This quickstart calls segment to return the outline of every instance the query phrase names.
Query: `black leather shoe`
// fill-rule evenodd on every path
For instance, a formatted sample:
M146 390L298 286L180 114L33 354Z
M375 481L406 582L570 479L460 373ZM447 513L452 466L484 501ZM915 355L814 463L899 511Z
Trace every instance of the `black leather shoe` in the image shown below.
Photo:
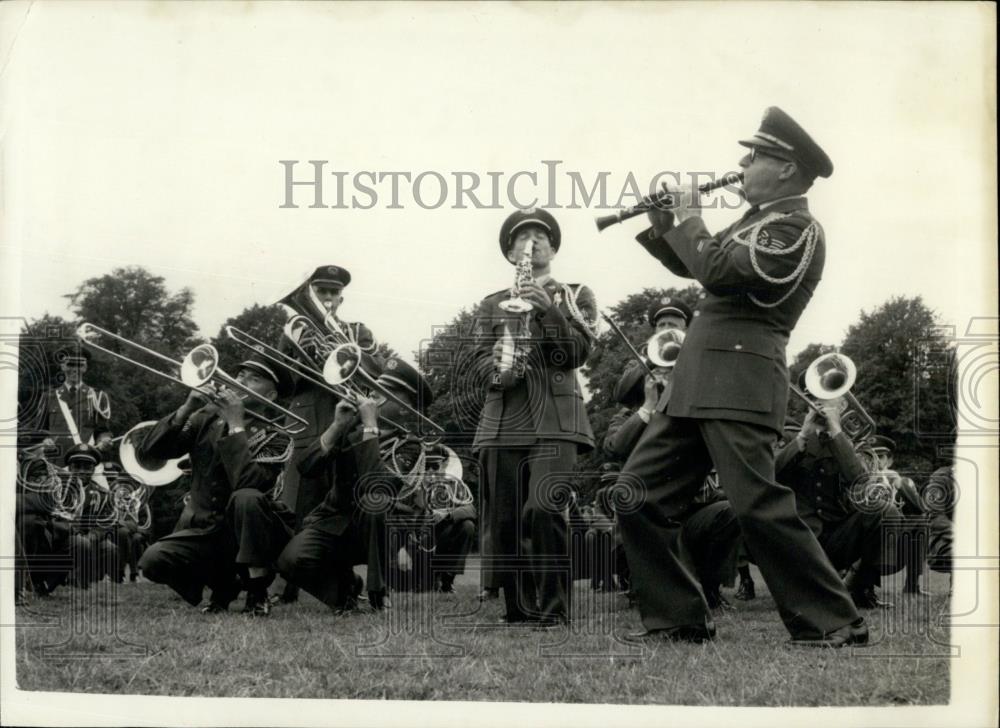
M378 592L368 591L368 597L369 605L374 610L379 611L391 607L386 592Z
M790 639L790 644L794 646L832 648L839 648L851 645L867 645L869 638L869 630L862 617L856 621L820 638L812 639Z
M454 582L455 576L452 574L442 574L438 590L440 593L455 594Z
M253 617L265 617L269 616L271 609L271 605L266 593L254 593L248 592L246 598L245 604L240 613Z
M869 587L858 592L853 592L851 595L856 607L860 609L871 609L880 608L886 609L894 607L892 603L880 599L874 587Z
M655 641L659 640L696 643L701 643L713 640L716 634L716 629L714 623L710 621L703 625L685 625L669 628L645 630L639 632L624 634L623 639L628 642L638 643Z
M209 604L201 609L201 612L205 614L213 614L224 613L228 611L228 605L225 605L214 602L210 602Z
M904 586L902 593L909 595L923 595L925 596L930 595L930 592L920 586L916 583L908 582Z
M738 588L734 595L735 599L746 601L752 600L756 598L755 589L755 584L752 580L746 579L748 580L741 580Z

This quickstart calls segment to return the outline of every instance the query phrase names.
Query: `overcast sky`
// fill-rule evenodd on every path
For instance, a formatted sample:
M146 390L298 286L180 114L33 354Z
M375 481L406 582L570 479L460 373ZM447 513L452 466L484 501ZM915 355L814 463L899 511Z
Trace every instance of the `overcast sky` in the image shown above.
M8 281L5 315L68 314L62 294L116 266L139 265L164 278L172 291L187 286L195 292L194 318L206 336L249 304L273 302L319 263L338 263L355 275L341 314L368 323L378 337L406 355L462 307L512 282L513 270L498 254L497 230L510 209L453 209L456 171L501 174L501 193L518 170L537 172L544 199L544 160L559 160L557 199L569 202L568 170L590 181L605 170L612 202L631 172L643 186L659 170L730 172L743 152L736 141L753 133L766 106L780 105L813 134L834 160L835 174L812 189L809 205L826 230L828 246L824 280L791 339L789 356L811 341L838 343L859 314L895 295L920 295L950 324L995 311L996 248L992 6L971 4L773 5L512 6L124 5L109 13L93 2L4 7L3 131L3 268ZM592 218L606 211L555 209L564 240L553 271L560 280L589 284L604 308L645 287L685 285L634 243L641 219L597 234ZM388 180L374 209L310 209L311 191L296 189L297 209L284 209L284 171L278 160L302 160L295 174L309 176L306 160L327 160L326 171L359 172L439 172L449 181L449 204L423 210L403 182L399 209L388 209ZM705 213L710 228L721 227L740 213L720 210ZM428 177L421 191L433 204L438 185ZM326 203L335 204L334 176L326 176Z

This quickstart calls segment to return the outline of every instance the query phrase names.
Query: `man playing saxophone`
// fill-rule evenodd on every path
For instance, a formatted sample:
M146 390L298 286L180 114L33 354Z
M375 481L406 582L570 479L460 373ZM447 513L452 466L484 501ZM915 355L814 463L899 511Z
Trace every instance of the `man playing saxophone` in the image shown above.
M504 289L484 299L475 330L480 360L479 374L487 389L474 443L482 465L483 552L488 574L492 557L504 560L494 577L503 589L508 623L537 622L545 626L563 624L570 618L569 585L570 574L566 512L570 489L568 480L578 453L593 448L593 437L575 372L586 360L593 344L596 306L593 294L587 286L561 284L552 277L552 263L562 240L555 217L543 210L526 209L511 214L502 225L499 238L501 252L509 262L518 266L515 290ZM507 302L513 299L529 303L529 308Z

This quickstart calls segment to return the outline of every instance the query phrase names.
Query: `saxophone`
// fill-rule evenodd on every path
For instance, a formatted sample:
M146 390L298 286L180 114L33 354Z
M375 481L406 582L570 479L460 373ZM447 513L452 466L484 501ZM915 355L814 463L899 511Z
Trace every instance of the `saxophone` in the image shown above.
M519 330L515 335L508 321L504 323L504 332L501 338L501 355L493 379L493 385L499 385L503 372L512 371L517 379L524 378L530 346L530 314L534 307L532 303L522 297L523 288L532 280L532 258L534 243L528 240L516 268L514 285L511 289L509 298L499 303L499 307L507 313L521 314Z

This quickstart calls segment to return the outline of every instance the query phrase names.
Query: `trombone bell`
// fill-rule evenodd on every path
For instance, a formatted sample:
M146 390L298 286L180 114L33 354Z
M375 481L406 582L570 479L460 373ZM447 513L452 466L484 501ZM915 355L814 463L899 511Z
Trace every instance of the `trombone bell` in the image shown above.
M848 393L855 383L857 373L856 366L850 358L843 354L832 352L819 357L812 362L807 369L804 376L805 390L816 399L825 400L835 399Z
M214 346L210 344L202 344L191 350L182 362L180 377L183 383L189 387L196 389L203 386L210 381L218 368L219 356Z
M655 367L668 368L673 368L679 355L685 336L684 332L678 329L666 329L655 334L648 340L646 352L647 357Z
M343 344L333 348L326 360L323 369L323 379L332 386L337 386L343 384L351 379L359 368L361 361L361 354L360 347L355 344Z

